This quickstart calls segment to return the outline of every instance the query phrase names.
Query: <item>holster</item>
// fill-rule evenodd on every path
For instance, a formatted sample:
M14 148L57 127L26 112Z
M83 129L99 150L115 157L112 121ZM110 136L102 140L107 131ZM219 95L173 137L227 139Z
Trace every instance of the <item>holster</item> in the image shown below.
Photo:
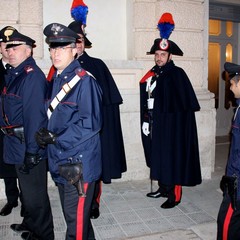
M25 139L24 138L24 130L23 126L21 127L13 128L13 135L18 138L21 142L22 143L23 143Z
M21 142L22 143L23 143L25 139L24 138L24 130L23 126L18 126L18 127L2 128L1 127L2 132L6 135L12 135L18 138Z
M59 165L59 174L64 178L71 184L75 186L78 192L78 195L81 197L86 197L86 194L84 190L83 175L82 167L82 163L81 162L78 162L74 163L69 163L61 165Z
M235 176L228 176L224 175L220 183L220 187L223 192L228 194L230 198L232 207L235 211L237 208L237 188L238 184L237 177Z

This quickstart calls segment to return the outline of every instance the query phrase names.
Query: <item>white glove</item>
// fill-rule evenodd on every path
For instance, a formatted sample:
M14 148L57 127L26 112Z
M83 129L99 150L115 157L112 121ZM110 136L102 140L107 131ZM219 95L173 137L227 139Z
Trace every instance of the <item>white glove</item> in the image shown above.
M143 122L142 129L144 135L148 136L150 132L149 129L149 123L145 122Z

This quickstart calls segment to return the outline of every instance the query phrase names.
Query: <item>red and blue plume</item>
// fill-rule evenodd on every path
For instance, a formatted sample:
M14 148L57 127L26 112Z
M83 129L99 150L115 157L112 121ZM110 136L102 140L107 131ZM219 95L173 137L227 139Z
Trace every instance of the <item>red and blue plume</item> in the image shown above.
M72 6L71 9L71 15L74 20L78 22L80 22L85 25L86 25L86 21L88 12L88 8L86 4L82 1L84 0L73 0Z
M168 39L174 29L175 25L173 18L171 14L172 13L164 13L161 17L159 21L157 26L160 32L160 37L163 39Z

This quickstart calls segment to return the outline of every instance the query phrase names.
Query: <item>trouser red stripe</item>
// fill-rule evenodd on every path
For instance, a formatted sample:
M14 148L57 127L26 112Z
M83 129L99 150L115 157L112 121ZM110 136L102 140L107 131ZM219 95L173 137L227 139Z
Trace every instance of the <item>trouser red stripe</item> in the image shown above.
M175 185L174 191L175 195L175 202L180 202L181 201L182 191L182 186L180 185Z
M102 191L102 183L100 180L99 184L99 188L98 195L96 199L96 201L100 206L100 199Z
M83 240L83 232L84 220L83 222L84 216L84 209L85 199L87 198L83 197L79 197L77 212L77 223L76 236L76 240ZM86 194L88 187L88 183L84 183L84 188Z
M228 210L224 221L223 230L223 240L228 240L228 232L229 226L233 212L233 210L231 206L231 204L229 204Z

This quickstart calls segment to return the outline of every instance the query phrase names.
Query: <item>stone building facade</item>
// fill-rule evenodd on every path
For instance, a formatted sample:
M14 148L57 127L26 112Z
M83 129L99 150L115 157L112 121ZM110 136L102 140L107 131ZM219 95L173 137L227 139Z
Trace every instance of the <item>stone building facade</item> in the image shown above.
M214 95L207 90L208 62L208 10L209 4L208 0L110 0L100 0L96 1L90 0L84 0L90 9L95 9L94 14L90 12L88 18L89 24L86 29L91 37L91 20L90 16L94 15L100 27L102 21L108 21L110 29L110 23L116 21L116 26L106 35L101 35L101 31L99 32L95 31L95 39L90 41L102 44L100 46L115 42L114 49L118 47L118 51L115 55L111 57L111 47L106 47L107 57L101 56L97 56L103 59L110 69L121 92L124 102L121 108L121 117L126 153L128 170L120 181L142 179L149 179L149 171L145 164L140 135L139 102L139 81L144 74L154 65L153 56L145 55L150 48L155 38L159 37L159 32L155 29L159 18L164 12L171 12L174 18L176 24L175 29L170 38L180 46L184 53L183 57L174 56L173 61L186 71L191 81L194 88L201 107L201 111L196 113L199 141L202 175L204 179L209 179L214 168L215 154L215 137L216 111L214 107ZM44 27L52 21L54 23L54 13L58 22L68 25L71 20L70 14L65 18L61 12L65 13L66 9L71 6L71 0L1 0L0 17L0 26L1 28L7 25L12 25L25 35L29 35L36 40L37 46L34 50L34 57L46 74L51 64L48 56L42 32ZM108 5L111 1L110 12L104 14L104 18L99 17L102 12L98 14L97 9L101 7L104 3ZM124 32L118 38L123 37L124 44L118 43L114 37L119 33L118 30ZM0 192L3 197L4 194L4 184L0 180ZM119 8L123 12L118 20L113 17L119 15ZM97 55L102 49L99 47L95 50ZM49 11L49 6L52 11L51 15L45 13ZM110 10L105 6L106 11Z

